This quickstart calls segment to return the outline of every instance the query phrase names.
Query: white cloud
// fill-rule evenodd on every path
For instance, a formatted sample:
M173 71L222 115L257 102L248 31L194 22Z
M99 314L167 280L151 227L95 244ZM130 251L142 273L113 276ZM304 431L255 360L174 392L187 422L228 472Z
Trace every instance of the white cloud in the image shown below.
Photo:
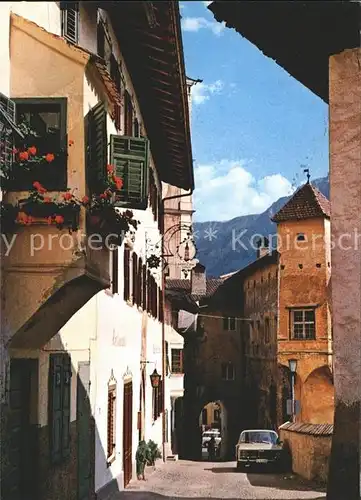
M199 165L195 170L195 180L196 188L194 193L195 211L195 219L199 221L218 220L228 220L241 215L261 213L282 196L290 195L293 191L291 183L280 174L266 176L260 180L256 180L249 170L249 162L245 160L232 161L223 160L215 164Z
M201 82L194 85L191 91L192 102L196 105L201 104L210 99L210 96L214 94L220 94L224 87L223 81L219 80L215 81L215 82L208 84Z
M209 21L203 17L183 17L182 20L182 27L183 31L197 32L201 29L208 29L212 31L216 35L220 35L225 27L224 23L220 23L213 21Z
M186 9L186 5L182 2L179 2L179 8L181 12L183 10Z

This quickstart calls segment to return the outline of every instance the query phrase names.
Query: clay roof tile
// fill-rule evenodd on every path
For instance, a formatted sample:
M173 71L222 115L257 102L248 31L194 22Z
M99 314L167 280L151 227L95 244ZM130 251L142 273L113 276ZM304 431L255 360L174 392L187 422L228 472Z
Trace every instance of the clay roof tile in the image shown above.
M298 189L288 202L273 216L271 220L277 223L292 220L299 220L318 217L330 218L330 202L319 190L310 183L307 183Z

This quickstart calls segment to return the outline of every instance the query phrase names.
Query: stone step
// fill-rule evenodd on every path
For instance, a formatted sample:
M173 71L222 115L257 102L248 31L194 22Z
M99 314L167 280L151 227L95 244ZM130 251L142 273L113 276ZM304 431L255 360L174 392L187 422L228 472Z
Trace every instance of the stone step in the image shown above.
M167 461L177 461L178 459L178 455L168 455L167 457Z

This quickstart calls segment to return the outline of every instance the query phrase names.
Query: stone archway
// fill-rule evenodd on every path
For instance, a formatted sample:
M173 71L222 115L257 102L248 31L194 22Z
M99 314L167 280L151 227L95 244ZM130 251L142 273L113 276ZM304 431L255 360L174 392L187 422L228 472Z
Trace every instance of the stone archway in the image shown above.
M226 398L222 395L222 391L211 388L200 393L195 392L192 394L185 393L183 400L184 402L183 425L182 433L184 438L183 441L184 447L179 457L190 460L201 460L202 456L201 452L202 432L199 423L199 417L204 406L208 403L213 401L217 401L221 402L224 409L224 415L226 415L226 443L223 447L222 454L223 458L228 458L233 459L235 452L235 446L239 436L240 432L244 427L244 422L242 418L242 411L239 398Z
M329 366L325 365L312 371L308 376L303 385L301 407L302 405L302 421L309 423L316 424L333 423L334 411L334 389L332 375Z
M215 401L208 401L203 407L200 412L199 417L199 426L202 427L202 414L204 409L207 409L207 415L209 419L210 412L217 411L215 408L219 409L219 421L213 416L208 420L206 425L219 428L221 436L221 443L219 457L222 460L226 459L229 446L228 419L228 412L226 406L222 400ZM203 451L202 457L204 457L204 449ZM217 423L220 425L212 425Z

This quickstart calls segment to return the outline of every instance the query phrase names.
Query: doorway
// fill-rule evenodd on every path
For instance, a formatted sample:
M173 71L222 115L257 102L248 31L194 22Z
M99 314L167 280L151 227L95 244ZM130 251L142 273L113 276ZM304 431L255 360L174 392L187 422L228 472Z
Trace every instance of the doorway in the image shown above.
M220 460L225 458L227 451L227 440L228 436L227 427L227 413L223 403L220 401L213 401L206 404L202 409L199 415L199 427L202 435L201 446L201 454L202 460L206 460L210 459L209 450L209 442L213 440L214 456L213 455L214 460Z
M9 457L11 457L9 465L9 473L7 477L6 485L3 490L4 496L4 500L21 500L24 498L31 500L37 499L36 489L37 479L37 453L35 428L32 424L32 417L35 424L34 406L32 402L37 400L37 394L33 394L32 387L38 387L36 382L38 370L38 360L30 359L12 359L10 365L10 384L9 403L10 405L8 434L9 438ZM35 399L31 397L35 395Z
M133 394L132 381L128 381L124 383L123 413L123 460L124 482L124 488L128 485L132 477L132 427L133 405Z
M92 483L93 442L92 439L94 435L92 432L91 417L91 412L89 395L90 389L90 362L79 362L78 366L77 385L77 416L78 460L78 500L87 500L91 497Z

